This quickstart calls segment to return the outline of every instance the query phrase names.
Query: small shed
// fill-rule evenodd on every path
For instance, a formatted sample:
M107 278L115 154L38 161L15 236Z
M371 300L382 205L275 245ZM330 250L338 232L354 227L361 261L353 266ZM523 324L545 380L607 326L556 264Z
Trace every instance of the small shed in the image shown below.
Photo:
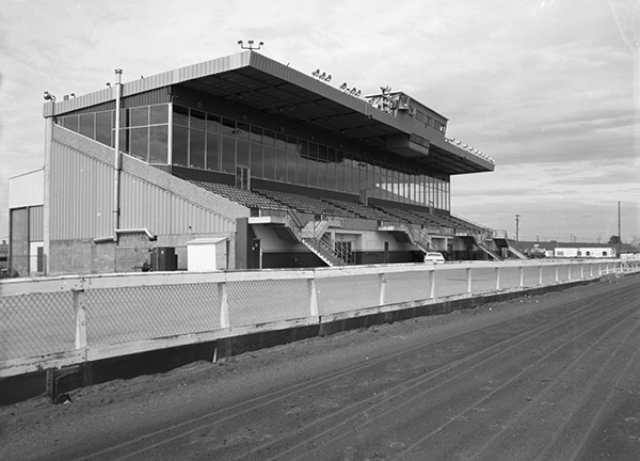
M189 271L214 271L227 269L227 238L199 238L187 242L187 265Z

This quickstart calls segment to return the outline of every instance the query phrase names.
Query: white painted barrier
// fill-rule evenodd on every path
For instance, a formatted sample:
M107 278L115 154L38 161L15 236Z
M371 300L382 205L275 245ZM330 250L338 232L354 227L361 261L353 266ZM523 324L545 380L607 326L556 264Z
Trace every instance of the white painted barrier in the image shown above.
M56 367L149 350L190 344L259 331L284 329L296 326L319 324L319 320L360 310L394 305L419 300L437 300L453 297L462 297L597 278L605 274L640 271L640 260L532 260L496 262L483 261L439 264L426 263L322 268L303 270L270 270L254 271L138 273L2 280L0 286L0 378L36 370L43 367Z

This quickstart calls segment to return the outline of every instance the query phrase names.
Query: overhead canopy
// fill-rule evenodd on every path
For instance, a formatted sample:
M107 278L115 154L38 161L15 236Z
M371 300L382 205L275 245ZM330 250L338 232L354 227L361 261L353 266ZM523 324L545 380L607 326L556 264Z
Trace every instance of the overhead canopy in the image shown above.
M194 65L127 83L123 85L123 97L173 85L181 85L235 103L244 105L266 113L273 114L320 131L336 135L403 156L410 157L447 174L461 174L494 170L494 163L446 143L442 135L429 138L423 133L417 134L428 139L429 147L415 145L409 140L415 129L415 124L409 116L398 117L374 108L364 100L350 95L327 83L265 57L255 52L248 51L227 57ZM55 103L56 115L113 100L115 96L113 89L108 88L99 92ZM45 105L45 116L51 116L53 111L51 102ZM403 143L405 147L389 148L389 139L394 139L394 144Z

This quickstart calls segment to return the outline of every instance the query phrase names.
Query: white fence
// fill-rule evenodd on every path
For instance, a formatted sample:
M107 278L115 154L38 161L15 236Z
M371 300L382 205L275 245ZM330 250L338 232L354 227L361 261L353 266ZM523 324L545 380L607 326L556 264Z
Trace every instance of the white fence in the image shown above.
M451 297L464 297L595 278L607 273L640 271L640 261L600 260L534 260L526 261L450 263L440 265L410 264L289 270L241 271L199 273L185 272L120 274L29 279L0 280L0 378L51 367L57 367L125 354L195 343L260 331L273 330L330 321L337 316L357 315L364 309L393 310L403 308L398 304L422 300L433 302Z

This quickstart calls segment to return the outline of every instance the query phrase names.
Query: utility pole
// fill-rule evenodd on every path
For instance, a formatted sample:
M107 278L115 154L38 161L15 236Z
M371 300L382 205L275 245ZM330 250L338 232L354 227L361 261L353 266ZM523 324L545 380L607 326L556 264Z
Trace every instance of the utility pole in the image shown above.
M516 243L518 243L519 239L519 221L521 216L520 214L516 214L515 216L516 228Z
M621 203L622 202L618 201L618 258L621 258L621 247L622 243L621 232Z

